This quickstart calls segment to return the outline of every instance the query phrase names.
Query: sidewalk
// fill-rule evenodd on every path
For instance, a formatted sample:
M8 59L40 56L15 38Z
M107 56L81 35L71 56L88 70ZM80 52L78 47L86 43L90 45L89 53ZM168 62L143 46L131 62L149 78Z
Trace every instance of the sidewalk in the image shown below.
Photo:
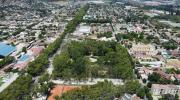
M9 86L12 82L16 80L19 76L17 73L10 73L9 76L5 77L7 78L2 81L4 82L0 87L0 93Z

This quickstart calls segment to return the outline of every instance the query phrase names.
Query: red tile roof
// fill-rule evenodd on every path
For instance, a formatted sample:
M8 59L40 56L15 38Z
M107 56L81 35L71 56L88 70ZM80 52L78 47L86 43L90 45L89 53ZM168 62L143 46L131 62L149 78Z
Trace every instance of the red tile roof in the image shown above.
M33 47L30 49L33 53L34 56L40 55L39 54L44 48L41 46L37 47Z
M56 100L54 99L56 96L60 96L64 93L78 88L77 86L65 86L61 85L57 85L51 90L51 94L48 98L48 100Z

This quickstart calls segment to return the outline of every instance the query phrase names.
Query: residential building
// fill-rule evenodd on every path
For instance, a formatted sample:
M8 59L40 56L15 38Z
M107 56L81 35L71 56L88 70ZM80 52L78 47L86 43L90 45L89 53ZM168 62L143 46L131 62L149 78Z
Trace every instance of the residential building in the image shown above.
M168 59L167 61L167 65L165 66L170 67L177 69L180 69L180 61L177 59Z
M138 69L138 73L140 74L142 80L143 79L148 79L148 76L153 73L153 72L154 71L149 68L146 67L142 67Z
M125 93L120 100L141 100L139 96L138 98L135 94L133 95L132 95Z
M158 69L154 69L154 72L159 74L162 78L169 80L172 80L170 79L175 80L173 78L173 74L168 74L161 70L162 69L156 68Z
M152 55L156 55L157 53L157 51L156 51L154 46L150 44L144 44L138 43L140 44L133 44L131 49L130 50L131 53L136 54L141 54Z
M180 74L174 74L175 79L179 82L180 82Z
M151 91L153 95L159 95L166 94L170 94L175 95L176 94L180 95L180 85L168 85L170 84L166 85L156 84L152 84Z

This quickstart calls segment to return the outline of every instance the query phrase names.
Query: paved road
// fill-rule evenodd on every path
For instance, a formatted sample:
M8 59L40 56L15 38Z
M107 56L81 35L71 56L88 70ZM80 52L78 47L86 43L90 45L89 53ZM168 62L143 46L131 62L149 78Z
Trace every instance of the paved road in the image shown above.
M104 78L95 78L91 79L89 78L88 80L82 81L74 81L76 80L72 81L65 81L60 79L58 80L52 80L52 82L56 84L69 85L79 85L77 86L81 85L79 86L84 85L93 85L99 83L97 82L102 82L106 80L109 81L110 81L115 85L124 85L124 84L123 80L119 79Z

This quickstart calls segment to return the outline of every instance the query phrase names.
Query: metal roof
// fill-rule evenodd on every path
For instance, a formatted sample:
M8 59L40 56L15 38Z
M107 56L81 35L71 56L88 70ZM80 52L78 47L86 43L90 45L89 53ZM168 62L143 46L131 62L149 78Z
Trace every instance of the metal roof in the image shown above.
M15 51L16 49L16 47L9 45L8 45L4 43L0 43L0 56L4 56L4 57L9 55Z

